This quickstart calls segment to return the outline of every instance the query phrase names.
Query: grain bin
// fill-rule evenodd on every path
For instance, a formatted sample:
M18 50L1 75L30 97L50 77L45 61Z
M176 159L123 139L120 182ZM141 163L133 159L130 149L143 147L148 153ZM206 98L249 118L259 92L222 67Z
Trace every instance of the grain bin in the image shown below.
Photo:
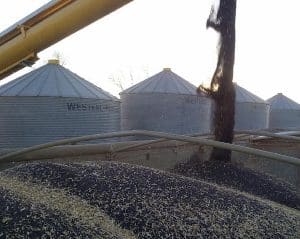
M262 99L243 88L239 86L235 83L236 96L235 111L235 130L247 130L264 129L268 128L269 124L269 117L270 105Z
M210 121L211 115L211 100L203 95L197 95L196 91L196 87L173 72L168 68L164 68L161 72L127 89L120 93L121 101L121 130L131 130L135 129L161 131L179 134L208 133L211 125Z
M47 64L0 87L0 148L8 148L25 147L71 137L104 132L118 131L120 127L120 101L116 98L67 69L60 65L58 61L54 60L50 60Z
M270 103L271 108L270 109L270 129L300 129L300 108L299 104L292 100L287 97L281 93L277 94L266 101Z

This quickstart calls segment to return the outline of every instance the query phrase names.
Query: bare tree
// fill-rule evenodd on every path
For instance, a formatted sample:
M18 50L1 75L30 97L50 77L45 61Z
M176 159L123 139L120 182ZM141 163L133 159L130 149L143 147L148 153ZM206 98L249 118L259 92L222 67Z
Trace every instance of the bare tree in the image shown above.
M219 6L213 6L207 22L207 28L212 28L219 33L220 40L219 41L219 51L217 65L211 81L210 88L206 88L202 86L198 87L198 91L203 91L212 97L215 103L213 124L215 140L228 143L232 143L234 134L233 132L234 128L235 102L235 89L233 83L233 73L235 53L235 28L236 6L236 0L219 0ZM211 159L216 160L227 161L231 161L231 151L217 148L213 148L211 155Z
M134 85L136 83L141 80L140 77L141 77L139 73L138 75L137 72L130 69L128 71L120 70L110 76L109 75L109 80L121 91L122 91L128 87L130 87ZM148 68L144 68L143 70L142 68L142 75L141 73L143 80L146 76L146 79L149 75L148 72Z
M59 60L59 64L63 66L66 65L66 60L62 53L58 51L55 51L53 54L54 59L55 59Z
M124 83L122 79L122 78L114 76L110 76L109 79L110 80L112 81L113 85L114 85L121 91L125 90L124 89Z

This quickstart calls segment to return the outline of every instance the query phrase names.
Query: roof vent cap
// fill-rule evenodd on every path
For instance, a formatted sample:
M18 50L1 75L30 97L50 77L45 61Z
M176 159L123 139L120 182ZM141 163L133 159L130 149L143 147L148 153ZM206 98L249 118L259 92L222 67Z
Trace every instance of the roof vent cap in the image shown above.
M165 71L171 71L171 69L172 68L166 67L162 69Z
M58 59L49 59L48 62L48 64L55 64L59 65L60 63Z

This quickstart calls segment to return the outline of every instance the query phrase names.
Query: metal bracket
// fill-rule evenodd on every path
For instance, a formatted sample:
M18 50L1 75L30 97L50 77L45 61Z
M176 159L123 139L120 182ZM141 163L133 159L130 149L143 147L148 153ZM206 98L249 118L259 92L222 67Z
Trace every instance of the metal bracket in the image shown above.
M36 53L32 53L27 56L21 59L8 67L3 69L4 70L0 70L0 80L13 73L25 67L26 66L30 66L34 64L39 58L38 58Z
M29 28L30 30L30 27L25 25L19 25L16 27L20 30L22 37L23 35L24 40L26 37L26 32Z

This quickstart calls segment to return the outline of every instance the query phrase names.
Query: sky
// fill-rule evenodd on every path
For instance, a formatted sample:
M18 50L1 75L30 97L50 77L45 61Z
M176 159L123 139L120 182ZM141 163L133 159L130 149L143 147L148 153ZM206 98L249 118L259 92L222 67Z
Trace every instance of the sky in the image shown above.
M209 83L215 67L217 56L218 35L212 30L207 30L205 25L213 0L136 0L39 53L40 60L31 68L27 68L12 75L0 82L2 84L43 65L59 52L64 62L64 66L91 82L115 95L119 93L120 89L114 81L120 81L122 86L126 88L159 72L165 67L169 67L176 73L196 86ZM298 70L300 50L300 36L299 31L300 16L298 12L300 8L300 0L237 0L236 33L236 53L234 73L234 81L240 85L263 99L267 99L280 92L300 103L300 96L298 86L299 77ZM4 30L39 7L48 2L48 0L0 0L5 2L0 9L0 32Z

